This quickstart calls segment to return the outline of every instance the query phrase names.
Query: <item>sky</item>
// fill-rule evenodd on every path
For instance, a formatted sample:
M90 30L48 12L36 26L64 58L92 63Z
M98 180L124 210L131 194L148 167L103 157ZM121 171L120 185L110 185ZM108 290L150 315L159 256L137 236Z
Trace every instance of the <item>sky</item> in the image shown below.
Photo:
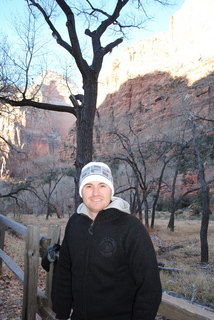
M156 35L157 33L167 31L169 30L169 26L170 18L177 10L181 8L185 0L173 0L174 5L170 6L163 6L159 5L154 0L154 4L152 7L151 5L146 7L147 13L153 17L147 24L145 28L140 30L134 29L129 35L129 39L124 39L123 43L113 50L113 53L107 57L106 55L104 62L106 63L108 60L108 64L118 56L119 56L121 51L127 47L132 45L138 40L142 40L150 38ZM1 5L0 16L0 32L4 34L8 34L10 41L14 36L14 32L11 26L10 19L11 17L22 16L24 12L24 8L26 5L26 0L0 0ZM61 55L63 49L58 46L53 42L53 51L56 52L56 47L59 51L59 55ZM64 21L59 20L58 23L60 33L64 28ZM109 43L109 38L103 38L104 42L101 44L105 45ZM144 3L152 3L146 0L144 0ZM78 30L82 31L83 27L81 26ZM98 1L100 4L100 0L95 0L94 2ZM62 34L62 36L67 36L67 34ZM107 2L110 4L113 0ZM49 29L46 30L49 32Z
M151 37L160 32L167 31L169 26L170 17L179 9L180 9L185 0L173 0L174 5L170 6L166 6L158 5L157 3L152 6L147 5L146 9L148 10L149 14L153 16L153 18L148 24L146 29L139 31L136 30L132 32L131 37L133 38L128 41L129 43L139 39L143 40ZM2 2L0 13L0 30L4 32L8 32L10 28L10 24L8 20L10 19L10 13L15 14L17 11L21 15L26 2L25 0L0 0L1 4ZM99 2L101 0L96 0Z

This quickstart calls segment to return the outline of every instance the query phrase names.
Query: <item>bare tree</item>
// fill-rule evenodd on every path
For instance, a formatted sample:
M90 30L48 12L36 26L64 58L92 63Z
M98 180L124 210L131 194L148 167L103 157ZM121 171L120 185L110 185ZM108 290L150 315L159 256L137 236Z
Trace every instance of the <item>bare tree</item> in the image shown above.
M63 178L68 174L68 168L67 170L60 168L56 168L54 165L53 167L49 167L48 171L44 172L42 176L39 180L39 182L37 178L38 183L37 188L37 192L39 192L43 203L43 208L46 212L46 219L47 221L49 217L54 211L59 219L60 217L61 219L62 214L60 209L56 204L53 199L54 192L55 193L56 193L58 186ZM43 172L40 172L40 176L41 174Z
M208 244L207 236L209 221L210 208L209 207L210 204L209 187L205 177L205 171L203 162L201 154L199 140L196 129L195 121L195 117L190 115L189 120L192 132L195 155L197 162L199 174L199 180L201 185L202 199L202 216L200 233L201 247L201 262L206 263L209 261Z
M45 22L50 29L53 36L57 43L68 52L70 56L74 59L82 78L84 95L75 95L71 94L70 98L73 106L66 106L43 103L28 97L26 89L20 93L19 99L12 99L3 95L0 96L0 100L13 106L29 106L42 109L73 113L76 118L76 140L77 144L76 157L76 175L75 182L77 187L81 168L88 162L92 160L93 148L92 142L93 140L93 129L97 98L98 78L103 62L104 56L111 51L123 41L123 38L117 36L118 33L125 35L125 31L133 27L141 28L148 17L142 1L118 0L106 6L93 4L93 1L87 1L78 2L78 6L73 5L71 1L59 0L46 2L44 1L27 0L27 4L36 19L37 13L41 14ZM91 39L92 55L91 63L89 64L83 55L83 51L80 45L80 39L77 31L76 20L78 16L83 16L85 21L88 25L83 32ZM56 26L54 18L57 11L64 15L66 22L66 27L69 40L65 41ZM115 36L113 41L103 46L101 43L101 37L110 29ZM75 198L77 205L79 201L78 188L76 188ZM164 1L158 0L157 2L163 5L169 4L168 0ZM123 7L130 6L126 17ZM26 71L26 80L29 77ZM91 30L95 24L95 30ZM27 89L27 80L25 87ZM24 70L29 70L28 67Z
M181 163L182 158L186 148L188 148L188 142L183 144L178 142L176 143L175 144L175 148L173 156L174 160L174 171L172 183L171 188L171 211L168 227L171 231L174 231L175 215L176 207L179 202L185 196L178 198L180 199L176 201L175 192L176 194L176 183L178 175L180 171ZM186 193L184 194L186 195L190 192Z
M153 200L152 211L151 224L151 228L155 227L154 226L155 218L156 207L159 199L160 192L163 184L163 179L166 168L169 163L174 157L174 155L172 155L169 157L168 158L167 154L163 154L162 159L162 165L159 177L157 179L157 188L154 201Z
M135 193L137 197L139 213L140 220L142 220L142 204L144 205L145 221L145 226L148 227L149 225L149 217L148 219L149 212L149 208L148 204L147 197L151 189L153 183L153 179L149 181L148 180L147 172L146 159L144 154L142 145L140 145L137 138L137 146L135 144L135 148L133 148L133 141L131 142L130 136L120 133L116 131L114 134L122 146L123 151L125 151L125 154L114 154L114 158L128 164L132 170L134 177L134 184L131 188L136 190ZM139 198L140 196L138 190L139 188L142 193L142 197L141 202ZM137 137L129 125L130 130L129 134L133 133L136 139ZM139 206L139 201L141 203Z
M114 159L118 159L129 165L132 170L134 181L131 190L135 190L134 194L136 197L138 210L141 221L142 219L142 205L144 206L145 226L149 228L149 211L151 207L151 227L154 227L156 207L159 199L160 191L164 183L164 176L167 166L174 156L174 154L170 155L169 143L155 140L153 141L142 142L132 128L131 123L129 123L129 133L126 135L116 131L114 134L120 142L122 148L122 152L114 155ZM151 194L153 199L150 205L148 199Z
M5 200L13 200L14 205L13 210L14 212L19 211L23 213L33 213L37 215L41 214L45 214L47 220L55 212L58 218L60 218L64 215L64 211L67 210L71 203L70 199L70 195L72 188L71 186L73 181L75 170L70 167L65 166L56 166L53 159L49 159L48 163L40 162L42 163L31 161L31 175L26 179L22 181L17 181L14 179L6 180L1 186L0 200L2 201L2 207L4 207L3 202Z

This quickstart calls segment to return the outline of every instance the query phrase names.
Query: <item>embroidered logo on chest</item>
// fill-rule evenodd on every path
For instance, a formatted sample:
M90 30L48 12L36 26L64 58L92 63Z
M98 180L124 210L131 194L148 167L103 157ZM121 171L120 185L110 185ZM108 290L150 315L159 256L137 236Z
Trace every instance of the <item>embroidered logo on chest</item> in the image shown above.
M110 257L111 256L115 253L116 249L116 244L115 240L109 237L104 237L106 238L103 238L101 242L99 244L99 248L102 255L106 257Z

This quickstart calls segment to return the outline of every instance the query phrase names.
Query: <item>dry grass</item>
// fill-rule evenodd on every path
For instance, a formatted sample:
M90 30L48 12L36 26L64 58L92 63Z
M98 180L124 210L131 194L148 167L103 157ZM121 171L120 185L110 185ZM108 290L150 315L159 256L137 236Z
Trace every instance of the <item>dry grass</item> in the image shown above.
M167 272L161 271L161 279L163 288L171 292L174 292L181 296L198 303L207 305L214 308L214 238L214 221L210 221L208 234L209 252L209 264L205 265L200 263L201 256L200 239L200 220L180 220L175 222L175 231L171 232L167 227L168 220L156 220L156 227L150 234L154 244L157 253L158 262L163 263L165 267L167 267L181 270L180 272ZM160 245L166 250L160 250ZM177 247L177 249L172 249Z

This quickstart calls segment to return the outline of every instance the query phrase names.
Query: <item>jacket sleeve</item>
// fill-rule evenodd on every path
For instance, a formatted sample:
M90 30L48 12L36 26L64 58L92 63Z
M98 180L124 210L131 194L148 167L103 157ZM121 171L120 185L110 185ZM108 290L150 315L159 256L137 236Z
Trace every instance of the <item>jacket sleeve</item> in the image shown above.
M138 219L134 219L130 227L126 241L126 250L129 263L130 272L134 282L137 290L134 303L133 308L132 320L140 320L144 319L149 320L154 320L158 310L161 301L162 293L162 289L159 274L155 251L150 237L147 231L142 224Z
M57 264L56 279L55 296L54 303L54 307L53 309L56 314L56 318L59 319L68 319L70 315L72 307L72 292L71 287L72 289L71 276L71 261L69 251L68 243L69 223L68 223L66 227L65 234L60 250L59 255L59 259Z

